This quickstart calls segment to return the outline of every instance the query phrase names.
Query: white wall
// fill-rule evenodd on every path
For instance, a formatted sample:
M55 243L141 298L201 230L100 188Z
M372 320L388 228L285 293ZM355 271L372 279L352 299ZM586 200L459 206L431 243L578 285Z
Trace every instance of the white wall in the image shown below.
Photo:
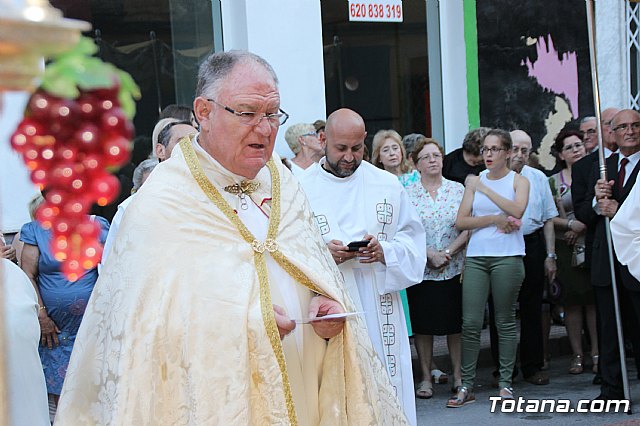
M276 152L287 157L293 156L284 139L285 130L289 125L301 122L313 122L318 119L324 119L326 110L325 99L321 15L320 0L222 0L223 40L224 50L245 49L264 57L274 68L280 81L281 106L290 116L289 120L279 131L276 143Z
M36 193L36 189L29 179L29 173L24 164L20 155L11 150L10 138L23 116L23 112L29 95L25 93L8 92L0 95L0 230L7 233L19 231L22 225L31 220L28 211L28 203Z
M467 81L466 76L466 55L464 35L464 17L462 1L439 1L441 49L444 132L444 140L446 151L449 152L461 147L463 139L469 128L468 115Z
M596 41L599 89L601 102L601 109L603 110L609 107L625 108L629 107L629 87L626 50L626 1L614 0L596 0Z

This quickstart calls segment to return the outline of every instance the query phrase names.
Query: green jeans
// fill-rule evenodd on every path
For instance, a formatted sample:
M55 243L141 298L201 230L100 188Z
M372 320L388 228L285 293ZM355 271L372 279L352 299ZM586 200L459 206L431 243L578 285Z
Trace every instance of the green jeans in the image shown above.
M483 323L485 308L490 292L492 296L495 310L495 320L499 341L499 384L500 388L511 386L512 375L516 359L517 347L517 339L515 309L520 287L524 278L524 264L521 256L511 256L507 257L468 257L465 261L462 294L462 313L463 317L462 330L462 384L473 390L480 344L480 336Z

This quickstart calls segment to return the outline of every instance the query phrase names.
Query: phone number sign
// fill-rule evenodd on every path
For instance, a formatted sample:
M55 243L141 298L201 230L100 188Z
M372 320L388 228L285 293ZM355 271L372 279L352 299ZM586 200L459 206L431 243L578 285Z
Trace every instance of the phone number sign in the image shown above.
M403 22L402 0L349 0L349 21L384 22Z

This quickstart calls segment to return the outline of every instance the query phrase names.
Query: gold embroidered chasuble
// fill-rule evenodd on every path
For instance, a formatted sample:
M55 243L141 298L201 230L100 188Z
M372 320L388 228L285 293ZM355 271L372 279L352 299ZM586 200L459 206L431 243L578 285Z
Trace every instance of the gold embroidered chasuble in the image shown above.
M299 374L283 350L274 321L266 257L270 257L301 286L338 300L348 312L354 310L338 271L316 227L307 201L298 183L275 156L254 180L261 185L248 196L270 216L266 241L257 240L235 214L238 197L221 189L239 182L204 152L193 138L183 140L173 152L171 159L159 165L128 207L109 258L91 296L75 344L64 385L56 419L58 425L94 424L115 425L304 424L294 403L302 398L294 392L316 392L318 425L405 425L406 421L384 369L370 343L362 317L349 318L341 334L329 340L313 381ZM307 362L308 353L303 353L301 363ZM319 344L316 339L307 346Z

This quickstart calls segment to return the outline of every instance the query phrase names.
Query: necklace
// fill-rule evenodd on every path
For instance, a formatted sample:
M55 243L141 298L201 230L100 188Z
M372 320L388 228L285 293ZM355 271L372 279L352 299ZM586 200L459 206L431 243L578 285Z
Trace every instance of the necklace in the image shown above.
M428 186L423 182L422 185L425 190L429 193L435 195L442 184L440 183L438 183L435 187L431 188Z

